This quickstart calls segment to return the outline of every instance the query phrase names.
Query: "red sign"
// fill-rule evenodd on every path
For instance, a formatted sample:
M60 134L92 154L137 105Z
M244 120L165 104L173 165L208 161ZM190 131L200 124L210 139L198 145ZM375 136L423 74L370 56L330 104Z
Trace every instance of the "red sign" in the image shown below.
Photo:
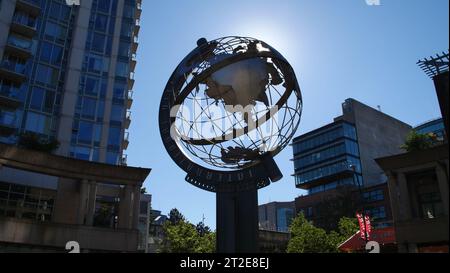
M370 240L370 235L372 231L369 215L365 215L364 220L360 213L357 213L356 216L357 217L360 229L360 235L362 239L366 240L366 233L367 235L367 241Z

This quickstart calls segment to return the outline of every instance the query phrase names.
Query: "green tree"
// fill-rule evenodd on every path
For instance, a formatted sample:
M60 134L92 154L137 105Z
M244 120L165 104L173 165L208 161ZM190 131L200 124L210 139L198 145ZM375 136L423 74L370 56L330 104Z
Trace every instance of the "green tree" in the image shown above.
M199 236L203 236L209 234L211 231L209 227L205 225L203 221L202 221L198 223L196 227L197 233L198 231Z
M169 213L169 222L174 225L176 225L178 222L186 220L182 213L177 210L179 209L173 208Z
M162 243L161 252L176 253L210 253L215 252L216 233L209 230L211 229L202 222L194 225L185 220L184 216L176 209L172 209L169 215L169 220L163 225L164 238Z
M196 248L198 244L199 237L194 225L191 224L182 220L174 224L166 222L163 227L164 233L164 237L162 249L162 252L175 253L192 253L196 252Z
M309 223L301 212L292 222L290 227L291 235L291 239L288 244L287 252L292 253L323 253L336 252L337 249L333 242L328 235L325 230L315 227L313 224Z
M343 217L339 220L338 229L337 231L331 231L328 233L323 229L316 227L306 219L301 212L292 222L290 228L291 234L291 238L288 244L287 252L292 253L331 253L338 252L338 246L355 233L358 229L357 220L352 218Z
M342 217L339 222L338 226L339 230L339 234L341 238L339 243L341 243L346 240L357 232L359 228L357 219L356 218Z
M421 134L416 131L417 130L412 130L408 135L405 142L401 147L403 149L407 151L408 152L418 151L428 149L432 147L435 142L436 144L436 136L433 134Z

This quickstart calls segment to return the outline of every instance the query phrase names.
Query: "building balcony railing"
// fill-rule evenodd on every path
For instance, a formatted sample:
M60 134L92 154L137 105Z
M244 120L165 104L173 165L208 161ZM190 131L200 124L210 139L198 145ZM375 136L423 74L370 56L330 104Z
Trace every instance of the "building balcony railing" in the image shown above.
M137 62L136 54L132 54L130 62L130 69L133 73L135 70L135 69Z
M128 160L127 158L127 154L122 154L121 158L120 159L120 165L127 166L127 160Z
M140 19L136 19L135 21L134 32L134 36L139 36L140 28L141 27L140 24Z
M0 109L5 109L14 110L18 108L21 104L21 102L15 98L15 97L10 94L5 93L1 92L0 95Z
M142 7L141 0L137 0L136 7L136 18L140 19L139 18L141 17L142 11Z
M32 42L31 40L23 39L15 35L10 35L5 46L5 52L9 54L9 55L16 56L23 59L28 59L32 54Z
M16 117L15 113L7 112L9 111L4 111L0 110L0 136L9 136L15 133L16 130L15 125L16 121Z
M21 13L16 13L13 18L11 26L11 31L18 33L26 37L33 38L36 33L37 29L36 28L36 20Z
M12 62L5 60L7 61L3 61L0 65L0 77L6 78L7 79L15 83L19 83L19 84L25 81L26 79L26 74L25 76L26 71L26 67L23 65Z
M128 129L131 123L131 111L129 110L127 110L126 115L125 121L124 126L125 124L125 129Z
M135 81L134 76L134 72L130 72L130 73L128 81L128 90L133 90L134 85Z
M16 9L22 11L23 11L31 15L35 16L35 17L39 15L41 11L40 5L40 1L38 0L17 0L16 3Z
M133 40L131 46L131 50L133 55L134 54L136 53L138 48L139 40L137 36L133 36Z
M129 142L129 133L130 132L126 131L125 130L124 135L122 146L123 150L126 150L128 148Z
M127 94L127 109L130 109L132 105L133 101L133 91L131 90L129 90Z

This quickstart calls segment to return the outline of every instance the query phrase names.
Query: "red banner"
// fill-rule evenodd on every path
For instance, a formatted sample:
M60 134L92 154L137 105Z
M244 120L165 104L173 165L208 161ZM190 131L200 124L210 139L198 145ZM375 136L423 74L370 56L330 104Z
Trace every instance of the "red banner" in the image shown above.
M357 212L356 217L357 217L360 229L360 235L362 239L366 240L366 233L367 235L367 241L370 240L370 235L372 231L369 215L365 215L364 220L362 214L358 213Z

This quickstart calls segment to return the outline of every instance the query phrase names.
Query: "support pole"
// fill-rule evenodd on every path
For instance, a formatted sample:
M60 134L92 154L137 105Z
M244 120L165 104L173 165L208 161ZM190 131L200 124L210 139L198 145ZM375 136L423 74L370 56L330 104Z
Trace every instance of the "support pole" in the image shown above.
M235 190L230 192L218 191L216 199L216 224L217 234L216 245L218 253L258 253L258 209L257 190L256 186L244 191Z

